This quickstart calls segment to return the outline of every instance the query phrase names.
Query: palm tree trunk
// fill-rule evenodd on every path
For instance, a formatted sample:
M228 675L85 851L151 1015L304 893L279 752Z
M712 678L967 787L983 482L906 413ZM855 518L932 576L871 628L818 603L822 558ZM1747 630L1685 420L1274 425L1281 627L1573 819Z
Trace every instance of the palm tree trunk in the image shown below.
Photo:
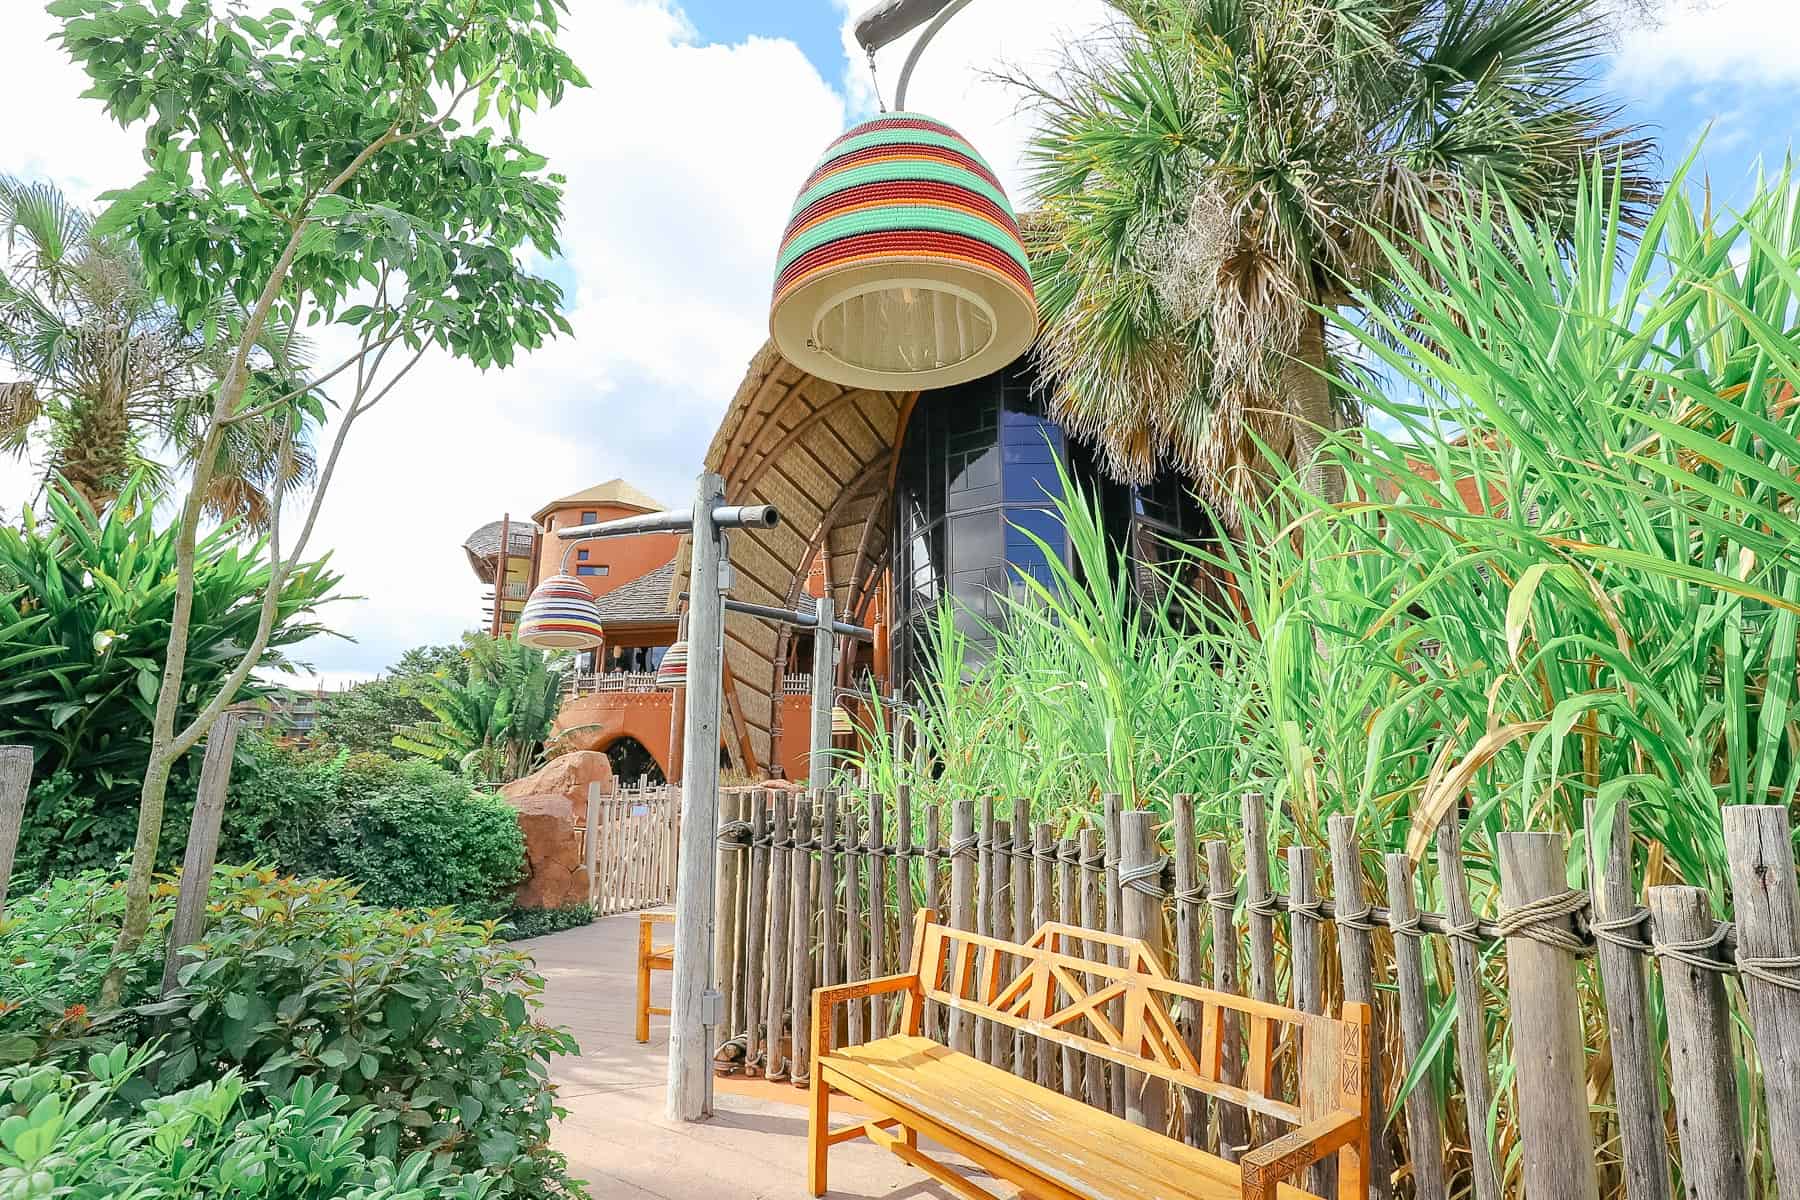
M1343 498L1344 482L1341 470L1320 459L1320 451L1328 435L1337 429L1337 412L1330 393L1323 313L1314 311L1303 321L1293 359L1282 373L1283 400L1294 427L1294 466L1309 493L1334 504Z

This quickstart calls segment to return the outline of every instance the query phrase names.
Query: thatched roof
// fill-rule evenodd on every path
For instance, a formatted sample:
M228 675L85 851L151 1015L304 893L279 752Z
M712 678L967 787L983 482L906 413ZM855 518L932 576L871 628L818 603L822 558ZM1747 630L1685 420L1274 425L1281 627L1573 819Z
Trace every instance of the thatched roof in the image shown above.
M732 533L731 558L736 571L735 598L792 608L800 605L806 575L818 549L825 547L827 578L841 618L865 623L887 550L887 526L896 439L917 394L845 388L798 370L769 342L755 355L707 453L705 466L724 477L726 503L775 504L783 517L778 529ZM727 664L735 685L728 722L739 727L727 741L735 749L742 737L762 764L768 763L779 679L776 664L785 659L786 633L754 618L732 615L727 618ZM683 541L670 593L686 590L690 547Z
M492 583L498 566L502 521L494 521L480 527L465 539L463 547L473 570L482 583ZM512 521L510 525L513 544L509 550L510 555L529 555L537 527L530 522Z
M675 572L674 562L669 562L598 597L596 601L604 627L609 630L632 626L664 625L675 622L676 615L671 606L671 585Z

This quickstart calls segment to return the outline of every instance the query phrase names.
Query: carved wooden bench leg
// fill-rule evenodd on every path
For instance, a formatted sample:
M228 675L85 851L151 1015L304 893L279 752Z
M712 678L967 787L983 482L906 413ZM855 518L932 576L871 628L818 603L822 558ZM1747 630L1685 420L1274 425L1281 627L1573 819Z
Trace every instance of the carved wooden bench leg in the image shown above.
M829 1099L830 1089L823 1079L823 1072L815 1067L809 1086L808 1161L808 1183L811 1194L815 1197L824 1196L828 1188L827 1157L831 1141L829 1127Z

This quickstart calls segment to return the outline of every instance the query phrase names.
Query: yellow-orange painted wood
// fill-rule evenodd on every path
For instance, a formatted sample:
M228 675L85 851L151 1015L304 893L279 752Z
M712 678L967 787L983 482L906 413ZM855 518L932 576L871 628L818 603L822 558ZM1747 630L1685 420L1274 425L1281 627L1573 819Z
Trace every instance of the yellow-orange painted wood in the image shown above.
M675 914L669 911L644 911L639 914L636 966L637 983L635 1036L638 1044L649 1042L649 1019L651 1015L670 1015L670 1009L652 1007L650 1001L652 971L672 971L674 948L671 943L659 946L654 943L654 931L657 924L674 922Z
M1069 926L1048 924L1023 945L943 927L926 911L918 914L910 973L814 991L809 1184L814 1195L825 1195L829 1145L865 1134L972 1200L987 1200L991 1195L916 1149L921 1133L1040 1200L1302 1200L1313 1195L1288 1183L1295 1173L1333 1152L1339 1156L1340 1195L1359 1196L1366 1192L1371 1128L1366 1005L1347 1005L1343 1019L1322 1017L1170 980L1142 942ZM1297 1128L1234 1163L1160 1135L919 1036L918 1014L926 998L1237 1104ZM1170 1015L1171 1001L1198 1006L1204 1027L1215 1031L1226 1013L1248 1023L1253 1061L1244 1087L1221 1082L1216 1037L1205 1037L1198 1059ZM830 1010L839 1003L898 992L906 995L906 1032L858 1046L832 1047ZM1269 1095L1269 1058L1283 1026L1302 1044L1300 1104ZM830 1096L835 1090L885 1119L830 1130ZM1082 940L1120 949L1118 964L1079 957ZM1107 1019L1105 1005L1123 1000L1123 1030ZM972 978L968 965L977 948L983 951L981 977ZM997 986L1003 959L1010 960L1006 987Z

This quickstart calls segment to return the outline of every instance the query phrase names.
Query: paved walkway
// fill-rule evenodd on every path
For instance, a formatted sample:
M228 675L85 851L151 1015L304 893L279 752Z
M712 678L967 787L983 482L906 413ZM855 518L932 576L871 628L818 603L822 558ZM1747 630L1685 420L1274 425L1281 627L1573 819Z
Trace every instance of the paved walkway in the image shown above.
M534 957L547 983L545 1019L572 1028L583 1055L553 1062L552 1074L569 1115L554 1135L554 1144L568 1156L573 1174L587 1180L597 1200L799 1200L805 1196L806 1124L802 1092L787 1085L747 1085L721 1079L712 1120L699 1124L671 1123L664 1118L667 1018L652 1018L652 1042L639 1046L633 1038L635 914L623 914L583 927L519 944ZM954 1200L953 1194L885 1151L864 1141L835 1146L831 1155L831 1196L848 1200ZM666 1007L667 973L657 974L655 1004Z

